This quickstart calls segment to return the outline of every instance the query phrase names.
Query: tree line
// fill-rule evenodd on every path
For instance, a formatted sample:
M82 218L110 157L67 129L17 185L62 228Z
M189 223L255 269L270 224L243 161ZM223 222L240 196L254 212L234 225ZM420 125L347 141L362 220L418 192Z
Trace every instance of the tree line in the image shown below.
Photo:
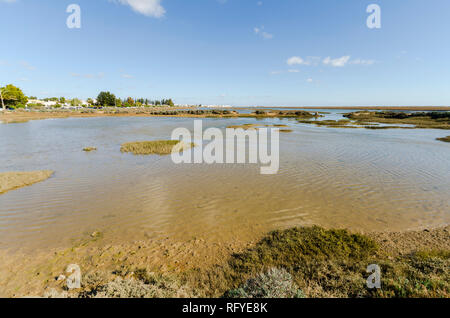
M110 106L123 107L158 106L169 106L173 107L175 105L172 99L151 100L147 98L141 98L133 99L132 97L124 98L125 99L118 98L113 94L109 92L101 92L97 98L96 106Z
M175 106L175 105L172 99L153 100L146 98L140 98L134 99L130 97L122 99L109 92L101 92L98 96L96 102L91 98L86 99L86 103L91 106L103 107L104 106L128 107L153 106ZM9 108L13 109L18 108L24 108L27 104L29 100L37 100L37 97L32 96L28 97L25 95L21 89L11 84L4 87L0 87L0 99L1 103L0 106L4 109ZM79 98L67 99L64 97L43 98L42 101L56 103L53 107L57 108L65 104L69 104L72 106L82 106L83 102Z

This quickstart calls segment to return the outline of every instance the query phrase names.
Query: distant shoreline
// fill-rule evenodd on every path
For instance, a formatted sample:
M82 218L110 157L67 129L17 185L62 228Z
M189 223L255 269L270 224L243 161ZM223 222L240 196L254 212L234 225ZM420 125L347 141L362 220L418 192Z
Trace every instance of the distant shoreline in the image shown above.
M414 107L410 106L400 107L395 106L391 107L294 107L261 107L233 107L229 108L213 107L153 107L131 108L113 108L74 110L66 109L28 110L9 110L0 112L0 122L5 123L23 123L32 120L37 120L67 118L83 118L106 117L172 117L195 118L258 118L256 114L239 113L239 110L262 110L267 111L281 108L286 111L299 110L308 110L314 112L314 110L344 110L348 111L371 110L426 111L430 112L435 111L450 111L450 107ZM229 114L221 113L208 113L207 109L214 109L220 112L229 111ZM203 113L190 113L185 110L205 112Z
M244 107L232 107L235 108L250 108L254 109L263 108L271 109L275 108L292 109L298 109L307 110L311 109L324 110L336 109L337 110L394 110L417 111L450 111L450 106L435 106L437 107L431 106L372 106L374 107L368 106L355 107L347 106L324 106L302 107L294 107L274 106L268 107L270 106L264 106L248 107L242 106Z

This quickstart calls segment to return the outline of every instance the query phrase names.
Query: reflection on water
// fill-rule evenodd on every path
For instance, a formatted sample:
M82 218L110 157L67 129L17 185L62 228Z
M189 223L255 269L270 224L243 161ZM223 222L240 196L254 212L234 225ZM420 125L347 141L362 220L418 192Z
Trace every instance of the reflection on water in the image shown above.
M259 175L259 165L174 165L169 157L149 156L136 156L120 153L120 143L141 140L169 139L173 129L179 127L193 128L193 119L181 118L129 118L60 119L28 122L24 124L0 125L1 171L55 170L55 175L51 179L35 185L0 195L0 248L21 247L35 248L61 245L77 237L101 230L117 241L151 238L171 237L180 240L200 238L216 242L228 242L237 239L249 239L266 231L282 227L315 224L331 227L342 227L366 231L389 230L400 230L448 224L450 219L450 145L434 140L445 135L445 131L433 130L390 130L338 129L319 127L283 120L294 132L280 135L280 172L276 175ZM251 123L255 119L204 119L204 128L213 127L223 128L238 123ZM340 111L330 110L325 119L340 119ZM98 147L98 152L86 153L81 150L87 146ZM264 124L281 123L277 118L259 121Z

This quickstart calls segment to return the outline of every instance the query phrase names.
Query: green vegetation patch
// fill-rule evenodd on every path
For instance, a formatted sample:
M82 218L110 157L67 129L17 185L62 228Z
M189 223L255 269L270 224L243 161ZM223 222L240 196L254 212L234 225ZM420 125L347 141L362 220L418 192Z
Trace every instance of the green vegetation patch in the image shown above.
M342 119L344 120L324 120L320 121L316 120L298 120L299 123L309 124L313 124L320 127L337 128L358 128L360 127L349 125L354 123L347 119Z
M242 129L246 130L255 129L257 129L255 128L259 126L255 124L243 124L241 125L233 125L226 127L229 129Z
M255 116L260 118L263 117L268 117L289 118L306 118L323 117L317 113L314 114L310 112L306 111L297 111L285 110L287 111L273 110L265 111L261 110L257 110L250 116ZM244 117L249 115L242 114L241 116Z
M379 111L381 112L360 111L356 112L344 114L344 117L359 122L369 122L389 124L403 124L414 125L414 128L450 129L450 112L415 112L411 113L405 112ZM388 127L391 128L406 128L404 127L395 127Z
M85 152L90 152L95 151L98 149L95 147L87 147L83 148L84 153Z
M380 250L372 239L360 234L353 234L345 230L328 230L318 227L308 227L271 232L252 248L242 253L233 255L227 265L222 269L222 273L217 269L206 276L213 282L209 287L217 291L228 286L225 297L263 297L276 291L288 297L449 297L450 287L450 268L449 251L423 251L408 255L393 257ZM370 264L378 264L381 269L381 289L367 289L366 280L369 275L366 271ZM279 282L269 284L277 287L274 291L267 287L272 278L267 276L279 277ZM286 271L290 276L271 272L273 268Z
M438 141L449 142L450 142L450 136L446 136L448 137L438 138L437 139Z
M168 155L172 153L172 151L177 151L181 152L188 149L194 147L194 144L186 144L177 140L159 140L155 141L131 142L122 144L121 148L121 152L128 153L132 153L135 155Z

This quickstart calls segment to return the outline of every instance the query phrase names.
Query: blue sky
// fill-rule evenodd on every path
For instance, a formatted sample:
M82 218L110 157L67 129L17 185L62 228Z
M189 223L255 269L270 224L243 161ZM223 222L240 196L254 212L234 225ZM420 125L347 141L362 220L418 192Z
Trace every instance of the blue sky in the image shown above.
M108 90L121 97L173 98L178 103L190 103L274 106L403 105L450 105L450 0L344 0L59 0L0 0L0 86L12 83L22 88L26 94L41 97L61 96L85 98L97 96L100 91ZM81 7L81 29L69 29L66 25L68 14L65 9L74 2ZM369 29L365 23L369 14L365 9L374 2L381 7L381 29Z

